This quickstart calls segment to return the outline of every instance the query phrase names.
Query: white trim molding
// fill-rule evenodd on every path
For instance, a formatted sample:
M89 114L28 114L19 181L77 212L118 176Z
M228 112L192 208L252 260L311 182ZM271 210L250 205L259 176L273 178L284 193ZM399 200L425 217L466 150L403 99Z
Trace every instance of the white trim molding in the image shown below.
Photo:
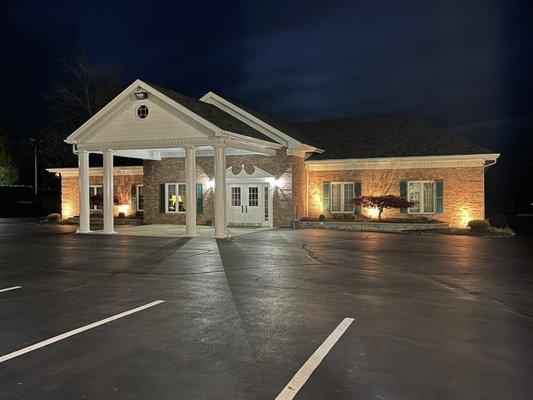
M382 158L377 158L326 160L309 160L305 161L309 171L328 171L351 170L369 170L392 169L443 168L472 167L483 167L489 165L493 165L496 161L500 154L493 153L491 154L457 155L443 156L392 157Z
M130 166L126 167L113 167L113 176L120 175L143 175L143 166ZM45 170L49 172L53 173L57 176L68 178L73 177L78 177L78 168L77 167L73 168L49 168ZM89 167L89 176L103 176L103 167Z

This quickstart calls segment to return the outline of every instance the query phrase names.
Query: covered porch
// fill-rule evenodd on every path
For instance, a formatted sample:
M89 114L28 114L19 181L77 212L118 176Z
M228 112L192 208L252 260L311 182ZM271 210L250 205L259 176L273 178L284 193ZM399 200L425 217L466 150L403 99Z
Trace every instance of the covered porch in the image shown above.
M65 140L73 146L74 152L78 157L79 195L79 226L78 233L87 234L91 233L116 234L114 219L114 190L113 175L114 157L125 157L157 161L167 158L184 158L185 186L185 219L184 232L173 232L190 237L209 232L216 238L225 238L232 234L227 228L227 175L226 156L231 155L254 155L273 156L281 146L258 131L212 105L173 92L169 92L137 80ZM197 226L196 158L200 157L212 157L214 175L212 180L214 207L213 229ZM89 153L103 154L103 230L92 231L90 226ZM178 229L176 225L171 225L167 230ZM154 225L152 229L158 229L158 225ZM117 230L129 229L124 227Z

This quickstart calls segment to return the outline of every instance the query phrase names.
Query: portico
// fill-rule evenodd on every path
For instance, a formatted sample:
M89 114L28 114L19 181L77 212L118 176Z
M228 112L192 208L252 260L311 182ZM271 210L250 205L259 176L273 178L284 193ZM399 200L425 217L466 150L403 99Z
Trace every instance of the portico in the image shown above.
M212 105L169 91L163 92L153 85L137 80L66 139L78 156L79 194L79 208L80 224L77 233L92 233L90 227L89 153L103 154L103 230L98 233L114 234L114 203L113 166L115 157L126 157L157 161L167 158L183 157L185 174L185 214L186 236L196 236L197 202L196 160L198 156L213 157L214 183L214 216L215 238L227 238L226 155L252 155L273 156L281 146L254 129Z

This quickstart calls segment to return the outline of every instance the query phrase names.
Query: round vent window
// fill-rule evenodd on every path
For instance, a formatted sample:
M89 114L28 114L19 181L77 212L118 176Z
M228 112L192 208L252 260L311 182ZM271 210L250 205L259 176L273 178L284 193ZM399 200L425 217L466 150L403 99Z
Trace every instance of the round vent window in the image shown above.
M140 105L137 110L137 114L138 118L143 119L144 119L148 116L149 112L149 110L147 106L145 105Z

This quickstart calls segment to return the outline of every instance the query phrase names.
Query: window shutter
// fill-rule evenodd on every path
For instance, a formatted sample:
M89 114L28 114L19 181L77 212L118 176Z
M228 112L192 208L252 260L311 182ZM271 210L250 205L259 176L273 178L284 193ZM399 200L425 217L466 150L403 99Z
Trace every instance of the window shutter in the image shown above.
M161 213L165 213L165 201L166 203L165 194L165 184L160 184L160 185L159 212Z
M201 183L196 183L196 208L197 214L202 214L203 212L203 187Z
M326 212L330 212L330 182L328 181L323 181L323 211Z
M437 180L436 182L435 180L436 190L436 213L441 214L444 212L443 205L443 199L444 195L443 188L443 180Z
M354 192L355 198L360 198L362 195L362 189L361 182L354 182ZM356 205L354 209L354 211L356 214L360 214L361 212L361 207L360 205Z
M404 181L400 181L400 197L406 199L407 201L408 195L408 185L407 181L403 180ZM407 208L401 208L400 211L402 213L407 213Z

